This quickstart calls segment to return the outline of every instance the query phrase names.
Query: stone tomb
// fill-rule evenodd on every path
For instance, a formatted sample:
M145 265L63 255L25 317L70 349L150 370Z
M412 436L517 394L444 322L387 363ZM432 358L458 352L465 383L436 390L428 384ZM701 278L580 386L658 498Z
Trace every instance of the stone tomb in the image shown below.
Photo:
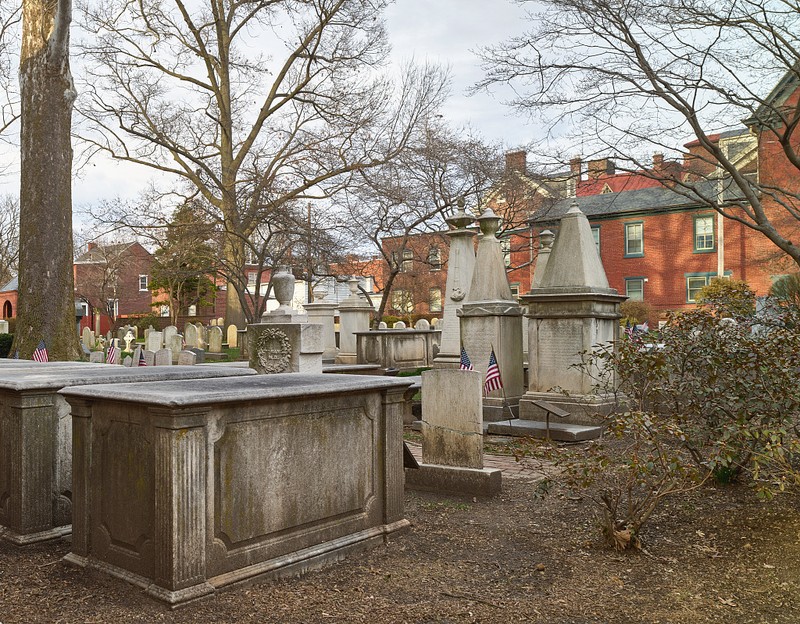
M66 388L62 393L72 407L75 448L73 479L74 510L72 549L65 560L77 565L97 568L144 588L146 593L175 606L214 592L219 587L258 578L294 575L339 559L350 552L384 543L386 536L409 525L403 514L402 418L408 381L382 377L290 374L253 376L248 378Z
M0 371L0 537L19 545L50 539L70 532L72 477L72 429L67 402L56 393L62 388L75 385L115 383L106 390L114 394L127 382L253 375L253 370L218 367L178 367L162 368L109 366L104 364L74 363L48 363L25 367L3 367Z
M270 374L288 372L322 374L322 325L311 323L260 323L248 325L249 355L250 366L260 374Z

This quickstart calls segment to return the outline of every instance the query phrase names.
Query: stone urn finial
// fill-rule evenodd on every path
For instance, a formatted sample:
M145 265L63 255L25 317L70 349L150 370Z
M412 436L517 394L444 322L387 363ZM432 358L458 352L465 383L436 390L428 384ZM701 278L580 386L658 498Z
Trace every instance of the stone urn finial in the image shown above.
M291 314L293 311L291 305L294 293L295 283L295 278L288 265L279 265L271 277L273 291L280 307L274 312L278 313Z
M491 208L488 208L477 218L482 234L496 239L496 234L499 229L502 219L494 213Z
M314 299L314 302L322 302L328 293L327 288L321 284L316 284L318 285L314 286L312 291Z
M465 202L463 197L460 197L457 203L458 209L452 216L446 219L446 222L455 229L464 229L473 222L473 218L464 211Z
M359 280L355 277L350 277L347 281L350 292L352 297L358 297L358 290Z
M540 239L540 245L541 249L546 250L550 250L554 242L555 236L553 232L548 229L541 231L539 235Z

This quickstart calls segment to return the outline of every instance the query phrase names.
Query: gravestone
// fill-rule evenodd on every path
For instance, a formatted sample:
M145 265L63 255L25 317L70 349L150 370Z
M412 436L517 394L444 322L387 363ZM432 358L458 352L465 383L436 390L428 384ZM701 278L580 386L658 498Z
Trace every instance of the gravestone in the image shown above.
M483 413L482 406L483 374L479 371L470 371L451 368L440 368L422 372L422 462L418 470L406 470L406 485L411 488L453 492L465 495L490 495L501 491L501 470L483 470Z
M217 326L215 326L209 329L209 352L214 353L222 353L223 332L221 328Z
M172 335L169 343L165 343L165 347L171 350L173 354L173 363L177 362L177 356L180 351L184 349L183 342L183 335L179 334Z
M131 356L126 356L123 361L122 365L129 368L133 366L132 365L133 361Z
M197 328L194 324L190 323L186 323L184 330L184 340L187 347L194 347L198 346L198 332Z
M94 347L94 334L90 328L84 327L81 333L81 341L84 347L91 349ZM0 333L8 333L7 332L0 331ZM3 328L0 324L0 330Z
M4 334L8 334L9 332L9 325L8 321L4 320L0 320L0 333Z
M205 362L205 355L206 351L197 347L193 347L188 350L194 353L196 357L194 364L201 364Z
M172 352L170 348L165 348L156 350L154 354L154 366L161 366L172 365Z
M104 363L105 359L104 352L102 351L94 351L89 354L89 363Z
M419 319L415 325L414 324L414 329L419 330L429 330L430 328L430 323L425 319Z
M137 367L140 365L141 354L143 349L141 345L137 345L133 352L132 358L133 362L132 361L132 366Z
M387 323L386 323L382 321L378 323L378 330L387 330L388 328Z
M197 356L195 352L191 351L181 351L178 356L178 365L192 365L196 364Z
M145 343L145 349L155 352L159 351L162 347L162 332L153 330L147 335Z
M224 318L222 317L218 317L217 320L217 326L222 327L224 326Z
M232 324L228 326L227 331L227 342L229 348L238 348L238 330L237 326Z
M145 350L143 351L144 355L145 361L146 366L150 367L155 365L155 353L151 351Z
M406 325L404 321L398 321L394 323L393 328L393 329L398 330L406 329Z
M165 327L163 331L163 343L165 347L174 349L172 340L174 336L178 334L178 330L176 326L170 325Z
M207 349L208 343L208 328L201 323L196 324L198 332L197 344L195 346L201 349Z

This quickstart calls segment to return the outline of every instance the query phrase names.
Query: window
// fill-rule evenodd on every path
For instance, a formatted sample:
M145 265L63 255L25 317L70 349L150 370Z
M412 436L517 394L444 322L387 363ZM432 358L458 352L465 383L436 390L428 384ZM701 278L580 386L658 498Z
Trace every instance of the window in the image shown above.
M413 299L410 292L402 289L396 289L392 291L392 308L397 311L404 313L411 313L413 310Z
M630 300L637 301L643 301L644 299L643 294L645 278L641 277L634 277L630 278L625 278L626 295Z
M442 312L442 292L440 288L430 288L429 291L430 312Z
M169 317L170 315L170 307L167 305L161 305L159 310L161 318L162 317Z
M519 283L513 283L509 285L511 290L512 296L516 299L520 298L519 297L519 287L520 287Z
M601 194L608 194L613 193L613 191L610 186L606 183L603 188L601 192Z
M139 275L139 291L147 291L148 289L148 275Z
M687 297L687 303L695 303L697 295L701 289L710 283L714 279L719 277L716 272L710 272L706 273L685 273ZM732 272L727 270L723 276L724 279L730 279Z
M119 315L119 299L108 299L106 305L106 309L109 315L115 318Z
M193 317L197 315L197 307L196 305L192 305L188 307L187 314L188 316Z
M713 215L703 215L694 217L694 252L713 252L715 248L714 233L714 219Z
M639 257L644 255L643 246L643 222L636 222L634 223L625 223L625 257Z
M591 229L598 255L600 255L600 226L592 226Z
M501 245L501 250L503 254L504 260L504 265L507 267L511 266L511 242L509 238L505 238L500 241Z
M403 260L402 265L401 272L409 272L413 271L413 252L407 249L403 251Z
M437 247L431 247L429 251L428 258L428 262L430 266L430 270L434 271L438 271L442 269L441 255L441 250Z

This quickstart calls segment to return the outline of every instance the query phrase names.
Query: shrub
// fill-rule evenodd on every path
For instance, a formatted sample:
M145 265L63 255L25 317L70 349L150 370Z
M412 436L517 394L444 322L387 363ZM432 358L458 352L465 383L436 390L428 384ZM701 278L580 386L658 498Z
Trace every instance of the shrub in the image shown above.
M5 334L0 334L0 358L7 358L10 352L11 347L13 342L13 334L9 333Z
M800 307L800 272L794 274L786 275L781 277L775 281L770 290L770 295L784 304L788 304Z
M766 499L800 481L795 462L800 451L800 436L796 427L800 413L800 384L795 383L800 365L800 333L793 328L800 326L800 309L791 306L757 317L751 314L728 317L732 310L745 310L736 294L729 298L721 295L714 305L670 316L656 347L646 346L636 335L622 340L614 347L607 345L585 356L584 368L596 375L596 388L616 395L616 408L611 418L611 431L626 444L618 470L607 470L612 460L604 441L596 444L586 465L570 467L573 475L584 482L599 481L604 533L618 548L636 544L642 527L661 499L699 486L709 478L724 483L738 480L751 484L759 496Z
M716 310L726 316L740 316L751 315L755 310L755 293L746 282L738 280L713 278L709 284L700 290L696 297L696 302L700 306Z
M649 303L642 301L637 301L627 300L620 305L620 312L623 317L620 322L624 325L628 321L632 324L640 324L649 320L652 314L652 307Z

